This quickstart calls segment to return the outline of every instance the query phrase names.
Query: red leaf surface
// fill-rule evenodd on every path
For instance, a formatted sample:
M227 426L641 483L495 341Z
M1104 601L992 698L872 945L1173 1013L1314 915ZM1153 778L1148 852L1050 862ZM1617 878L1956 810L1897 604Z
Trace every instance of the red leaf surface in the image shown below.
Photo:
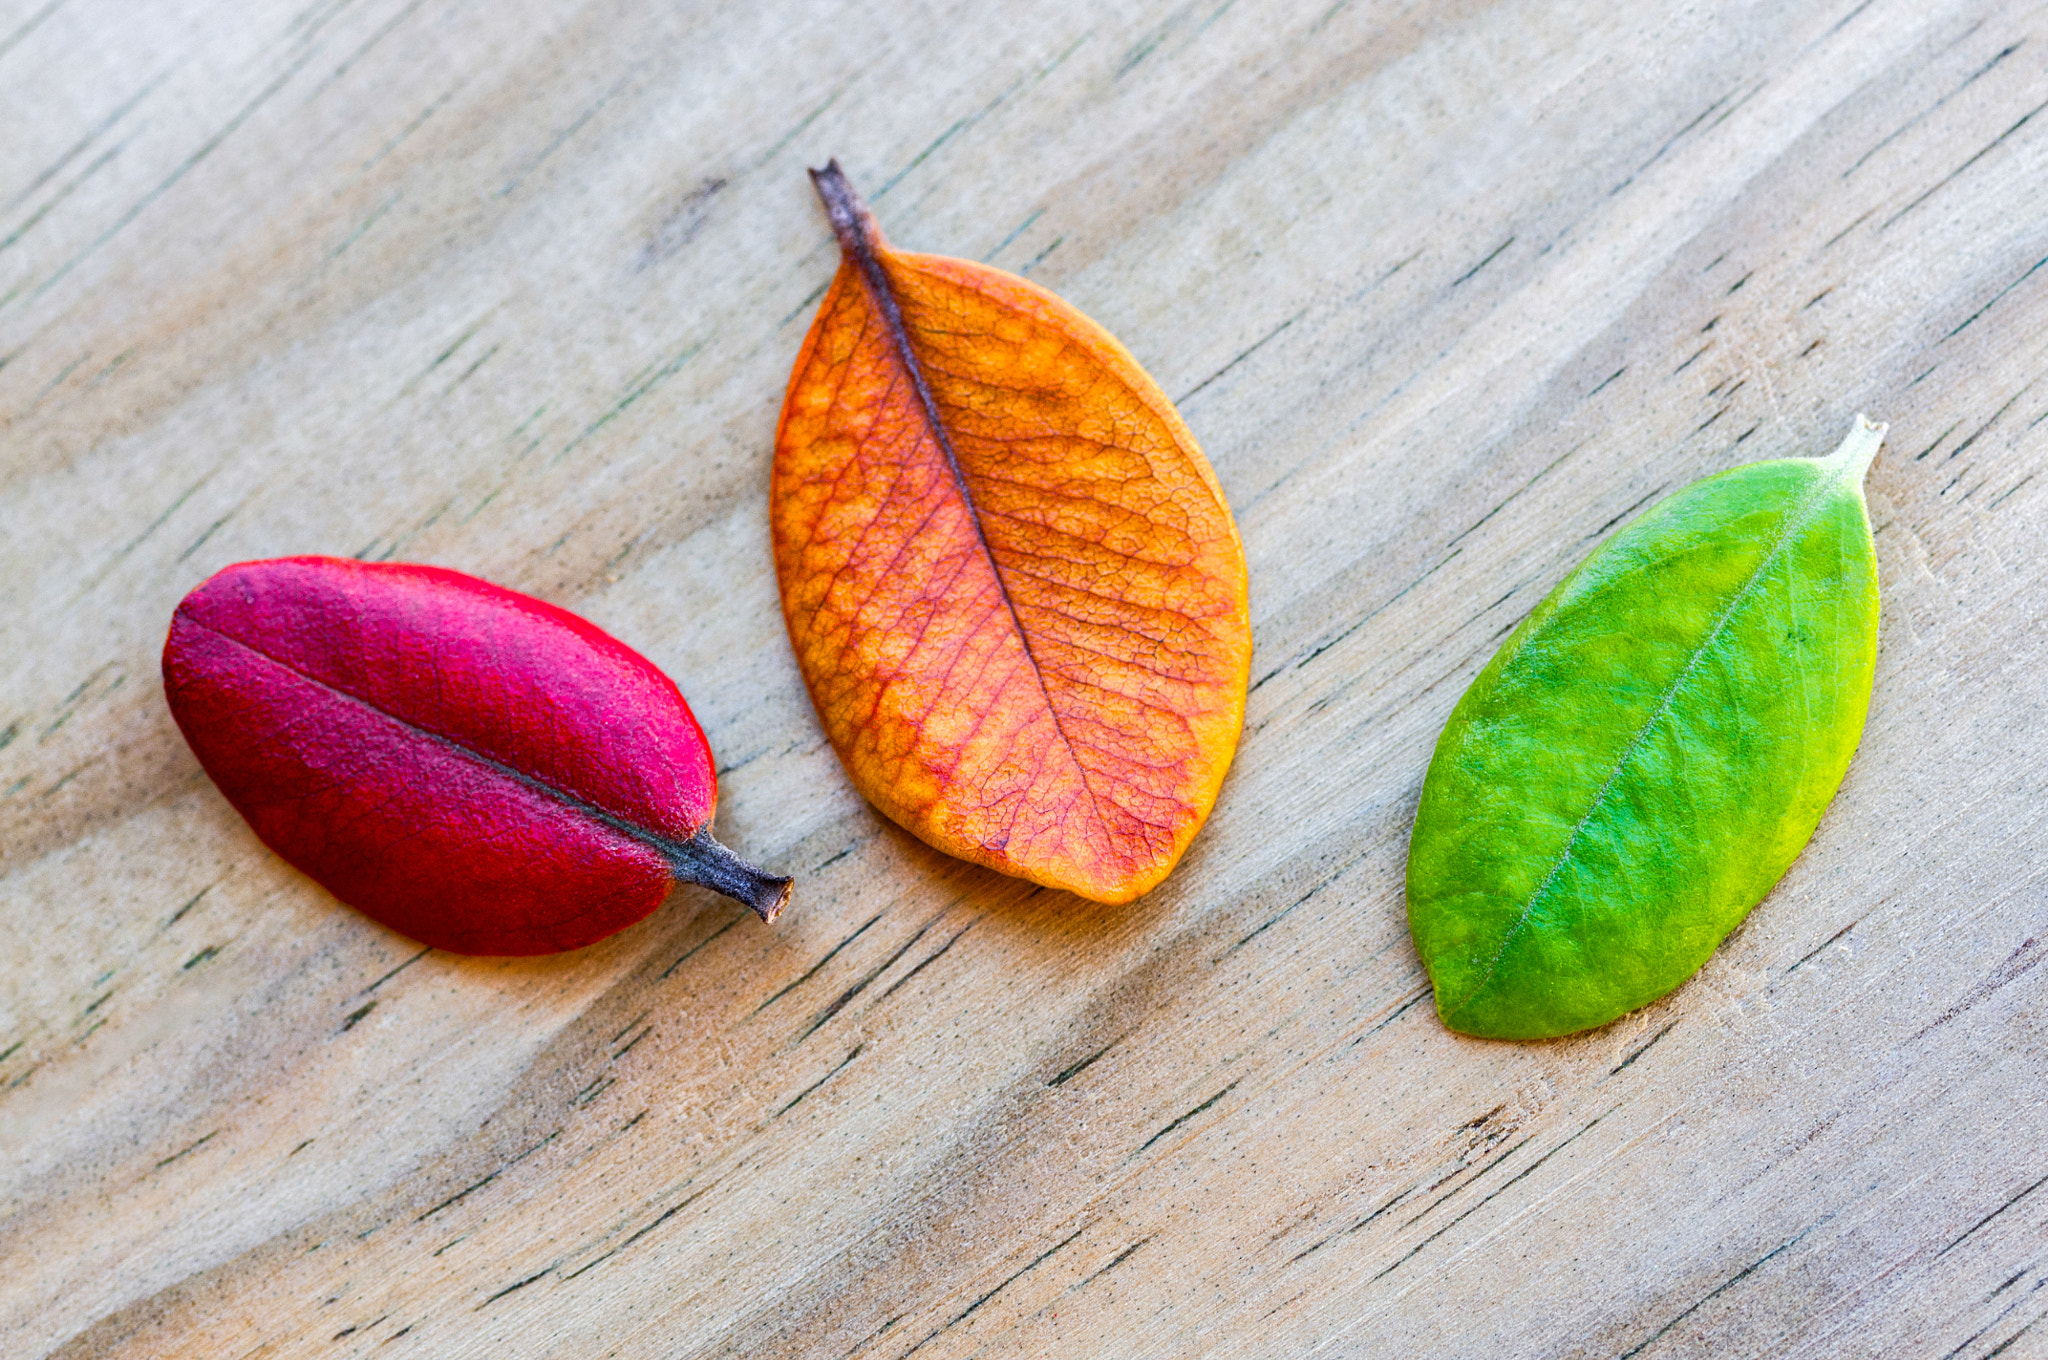
M708 835L717 791L706 739L676 686L648 660L589 623L552 605L443 568L303 556L229 566L189 594L175 612L162 663L171 712L203 767L266 844L353 907L427 944L470 954L525 955L580 948L649 915L678 878L716 888L772 920L789 897L789 881L755 871Z

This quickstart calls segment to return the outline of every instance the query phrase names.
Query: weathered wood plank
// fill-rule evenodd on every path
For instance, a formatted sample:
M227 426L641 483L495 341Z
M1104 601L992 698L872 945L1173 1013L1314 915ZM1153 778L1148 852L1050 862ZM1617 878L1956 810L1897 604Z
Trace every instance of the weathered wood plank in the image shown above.
M22 1355L1563 1355L2048 1354L2043 990L2048 478L2047 12L2019 2L1812 0L1780 5L1412 3L635 6L382 0L219 6L0 1L0 578L11 621L0 699L0 1339ZM766 460L786 372L835 257L801 169L838 154L898 242L1026 271L1109 325L1178 399L1234 501L1251 563L1257 653L1245 741L1216 815L1175 877L1135 908L1103 910L942 859L863 808L822 741L783 639L766 543ZM1435 731L1496 642L1595 541L1655 495L1740 460L1830 448L1858 409L1893 426L1870 483L1885 599L1873 718L1842 794L1793 872L1691 985L1612 1027L1557 1044L1482 1044L1443 1031L1406 933L1401 888L1407 826ZM426 953L337 905L265 852L200 774L162 707L155 653L179 595L228 561L309 550L450 564L583 611L679 677L723 761L721 836L800 881L780 927L688 890L647 923L572 957L502 963Z

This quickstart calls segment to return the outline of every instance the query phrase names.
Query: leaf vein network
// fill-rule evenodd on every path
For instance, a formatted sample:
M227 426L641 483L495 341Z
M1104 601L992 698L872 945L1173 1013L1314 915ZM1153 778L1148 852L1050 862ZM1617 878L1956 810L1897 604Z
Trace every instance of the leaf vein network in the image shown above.
M1665 689L1656 707L1628 742L1542 880L1530 894L1514 924L1507 931L1478 983L1453 1007L1444 1012L1447 1020L1469 1005L1490 984L1508 950L1533 917L1536 905L1548 893L1574 852L1587 827L1604 806L1616 782L1659 723L1670 713L1677 696L1734 619L1759 594L1763 582L1785 549L1809 528L1837 484L1836 469L1824 466L1816 483L1785 517L1784 528L1747 579L1730 600L1684 666Z

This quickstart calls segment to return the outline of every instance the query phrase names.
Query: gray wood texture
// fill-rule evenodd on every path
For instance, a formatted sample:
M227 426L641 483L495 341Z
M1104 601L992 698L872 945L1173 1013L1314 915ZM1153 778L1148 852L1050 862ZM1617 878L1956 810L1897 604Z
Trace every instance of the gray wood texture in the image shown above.
M2048 555L2048 10L1962 0L1281 0L630 4L609 0L0 0L0 1351L12 1356L1558 1356L2048 1356L2048 882ZM782 385L836 254L802 169L840 156L896 242L1025 271L1110 327L1178 400L1234 503L1250 560L1257 653L1245 738L1213 819L1167 884L1130 909L1102 909L947 860L886 825L852 794L809 709L779 621L763 502ZM1741 460L1831 449L1860 409L1892 427L1869 484L1885 596L1875 702L1860 753L1808 852L1693 983L1638 1014L1567 1042L1487 1044L1444 1031L1406 933L1401 886L1408 824L1436 730L1500 638L1601 535L1656 495ZM799 882L779 927L690 889L646 922L577 955L505 963L428 953L339 905L263 849L199 771L164 710L156 658L175 601L227 562L300 552L430 560L582 611L678 677L722 760L721 838Z

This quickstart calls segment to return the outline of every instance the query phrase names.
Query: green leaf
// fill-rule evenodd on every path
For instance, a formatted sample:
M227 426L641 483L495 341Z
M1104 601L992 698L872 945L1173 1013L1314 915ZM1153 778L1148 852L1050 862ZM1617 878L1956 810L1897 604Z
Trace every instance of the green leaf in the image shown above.
M1421 797L1410 848L1407 889L1412 936L1434 984L1439 1014L1450 1028L1485 1037L1526 1039L1561 1035L1603 1024L1672 990L1693 973L1791 865L1838 787L1865 723L1874 673L1878 608L1875 559L1861 483L1885 431L1862 419L1832 457L1752 463L1692 484L1655 505L1596 550L1517 629L1460 700L1437 744Z

